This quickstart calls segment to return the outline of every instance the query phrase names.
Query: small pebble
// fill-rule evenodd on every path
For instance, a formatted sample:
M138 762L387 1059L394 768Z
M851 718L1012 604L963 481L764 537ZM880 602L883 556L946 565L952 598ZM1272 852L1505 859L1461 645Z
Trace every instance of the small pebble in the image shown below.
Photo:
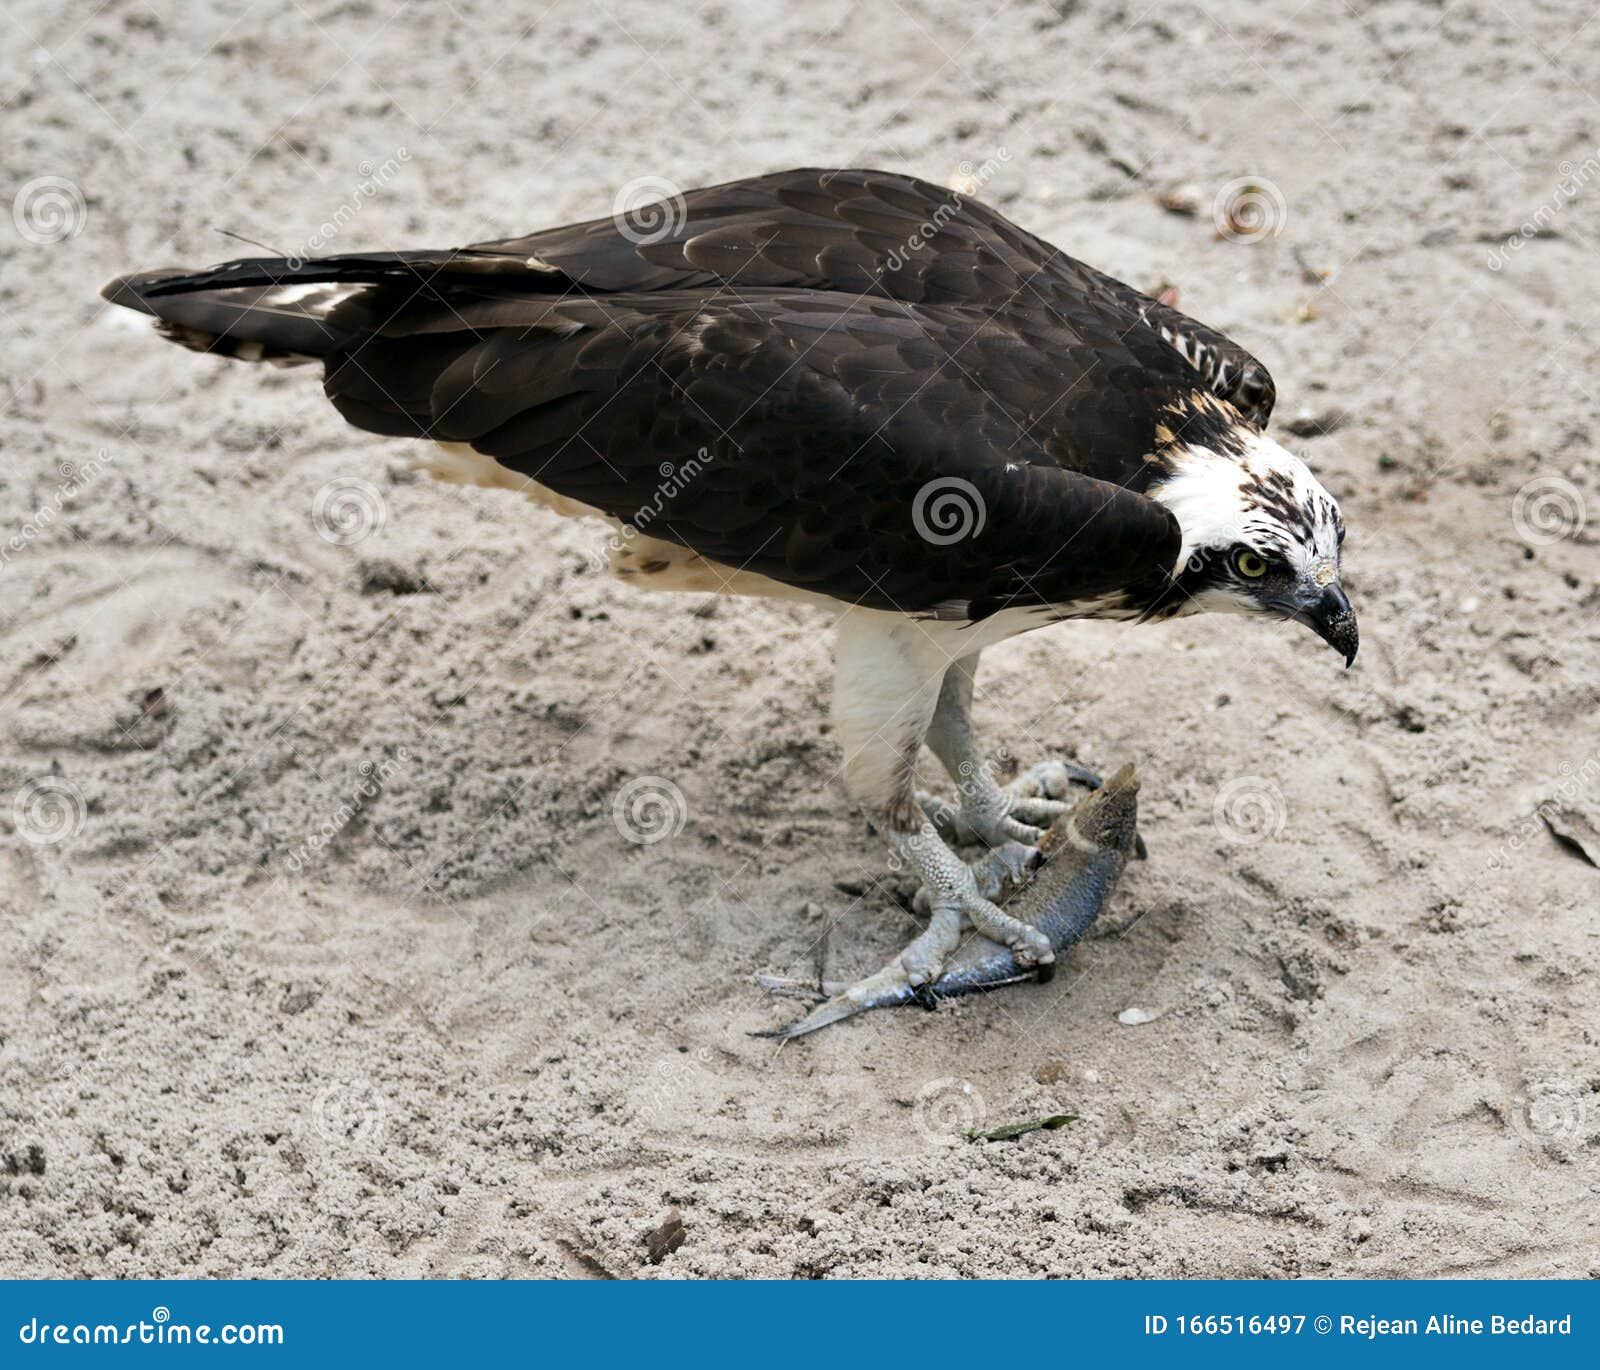
M1122 1011L1118 1016L1119 1023L1131 1026L1141 1025L1154 1021L1162 1016L1162 1011L1138 1006L1132 1006Z

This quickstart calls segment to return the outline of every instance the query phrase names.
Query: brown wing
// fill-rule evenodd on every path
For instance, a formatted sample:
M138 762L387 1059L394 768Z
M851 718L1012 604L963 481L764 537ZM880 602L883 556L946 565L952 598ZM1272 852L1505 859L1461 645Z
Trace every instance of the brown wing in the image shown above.
M310 260L244 259L194 274L148 273L112 282L107 297L164 316L182 312L183 342L205 349L207 336L236 340L250 331L243 314L256 309L264 329L275 297L241 288L337 282L405 286L479 284L549 295L813 288L927 304L968 304L1019 320L1046 336L1054 319L1072 320L1089 304L1117 317L1136 352L1139 334L1179 354L1190 380L1234 404L1246 418L1265 425L1276 393L1266 367L1232 340L1056 249L973 199L909 176L877 171L801 169L700 189L669 198L648 210L448 250L343 254ZM280 320L273 332L304 349L316 330ZM279 310L295 317L313 312L298 298Z
M1046 245L980 204L910 178L875 172L796 171L691 192L643 222L608 219L447 251L345 254L306 262L248 259L184 277L155 272L112 283L109 297L157 315L187 345L322 357L328 394L352 422L376 432L464 441L553 488L632 522L717 560L855 602L926 612L961 603L978 615L1011 604L1068 604L1121 590L1142 598L1171 573L1178 533L1168 512L1144 496L1159 425L1201 385L1247 403L1264 419L1272 389L1263 369L1228 340ZM952 542L918 524L937 483L975 492L984 527ZM663 468L700 472L662 507Z
M548 487L718 562L851 602L901 611L984 615L1005 606L1063 604L1123 590L1147 598L1164 585L1180 549L1177 526L1164 507L1119 483L1064 466L1057 456L1070 444L1109 449L1151 406L1149 375L1117 352L1114 332L1085 330L1048 358L976 311L785 289L706 301L670 292L563 301L456 294L440 305L414 298L378 333L329 358L326 391L348 419L376 431L464 442Z
M1199 382L1264 427L1270 415L1276 392L1268 370L1243 348L1218 332L1061 252L973 199L915 178L877 171L801 169L671 196L643 211L472 246L471 252L549 267L549 279L601 291L802 286L878 295L914 303L987 305L1013 315L1074 315L1086 299L1097 299L1115 310L1131 329L1147 329L1180 354Z

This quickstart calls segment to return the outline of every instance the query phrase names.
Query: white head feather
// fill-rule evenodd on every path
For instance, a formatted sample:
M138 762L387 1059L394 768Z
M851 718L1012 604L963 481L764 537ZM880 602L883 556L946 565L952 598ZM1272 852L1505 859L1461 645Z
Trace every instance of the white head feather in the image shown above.
M1204 548L1220 551L1239 545L1286 560L1298 575L1325 584L1337 576L1342 523L1337 503L1302 460L1263 434L1241 427L1229 433L1230 451L1217 451L1203 446L1183 445L1166 454L1171 474L1150 488L1149 495L1171 509L1183 535L1178 569ZM1247 609L1254 607L1224 590L1209 590L1196 597L1193 609Z

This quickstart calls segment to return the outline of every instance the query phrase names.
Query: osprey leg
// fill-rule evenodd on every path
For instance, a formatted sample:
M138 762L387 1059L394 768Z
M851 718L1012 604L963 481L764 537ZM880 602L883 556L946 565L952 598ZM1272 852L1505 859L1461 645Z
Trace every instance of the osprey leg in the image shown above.
M1026 965L1047 965L1055 956L1045 935L1003 912L980 888L977 875L947 844L917 802L914 787L915 761L937 709L951 658L937 640L900 616L858 609L844 616L839 627L834 710L844 756L845 786L888 840L892 853L919 875L929 919L927 928L903 952L900 960L913 987L936 980L968 925L1012 949Z
M953 663L946 671L936 709L925 739L929 747L939 759L960 792L959 809L954 810L938 796L919 792L918 802L946 840L961 846L981 842L993 848L989 857L975 864L981 890L991 899L1016 864L1015 844L1022 843L1030 860L1043 832L1074 805L1073 786L1096 791L1103 782L1096 772L1070 761L1048 760L1034 764L1003 787L994 778L992 766L982 754L971 721L971 705L978 653ZM1136 855L1142 860L1146 854L1143 839L1136 835Z
M958 843L982 842L997 850L1018 842L1035 849L1046 828L1071 805L1058 802L1062 794L1040 789L1023 790L998 784L991 764L981 752L971 720L971 704L979 655L975 653L952 663L944 674L937 703L925 740L957 786L960 812L953 813L934 796L919 794L919 802L944 835Z

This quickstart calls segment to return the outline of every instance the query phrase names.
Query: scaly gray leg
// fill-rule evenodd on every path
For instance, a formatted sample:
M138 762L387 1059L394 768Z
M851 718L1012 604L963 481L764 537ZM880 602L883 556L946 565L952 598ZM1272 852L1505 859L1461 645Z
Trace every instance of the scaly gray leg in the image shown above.
M946 840L959 845L983 843L995 850L974 867L986 896L993 898L1001 880L1020 860L1031 863L1037 843L1054 820L1073 806L1068 800L1074 784L1095 790L1103 783L1095 771L1058 759L1037 763L1004 787L994 777L992 763L982 755L970 717L978 654L951 663L946 671L925 741L954 781L960 797L957 811L932 794L919 793L918 802ZM1144 855L1141 838L1138 853Z

